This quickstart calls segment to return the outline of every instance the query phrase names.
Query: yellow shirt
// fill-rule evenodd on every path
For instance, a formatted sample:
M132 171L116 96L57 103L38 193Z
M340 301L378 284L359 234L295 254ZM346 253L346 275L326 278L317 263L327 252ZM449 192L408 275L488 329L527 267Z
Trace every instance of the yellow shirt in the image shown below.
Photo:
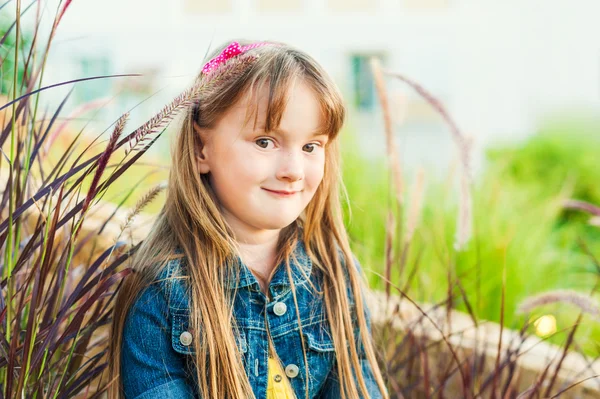
M291 385L278 359L274 358L272 345L270 343L270 352L268 362L268 376L267 399L291 399L295 398Z

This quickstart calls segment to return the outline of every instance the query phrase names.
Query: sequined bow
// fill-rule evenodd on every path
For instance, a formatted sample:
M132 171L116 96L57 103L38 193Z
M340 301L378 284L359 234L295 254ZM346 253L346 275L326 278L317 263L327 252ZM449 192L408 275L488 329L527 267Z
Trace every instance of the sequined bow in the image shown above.
M240 44L235 41L230 44L217 56L205 64L202 70L202 74L207 74L217 68L228 60L241 54L253 48L268 44L271 44L268 42L259 42L244 46L240 46Z

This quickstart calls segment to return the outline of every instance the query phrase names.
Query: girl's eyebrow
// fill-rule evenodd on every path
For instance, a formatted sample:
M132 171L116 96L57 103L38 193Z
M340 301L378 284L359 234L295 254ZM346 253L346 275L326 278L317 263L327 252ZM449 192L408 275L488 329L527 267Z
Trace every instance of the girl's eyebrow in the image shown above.
M328 134L323 132L321 129L317 129L310 134L311 137L324 136L328 136ZM274 132L282 135L286 135L290 134L285 130L280 128L276 128L271 130ZM265 127L266 126L262 125L257 127L258 130L264 130Z

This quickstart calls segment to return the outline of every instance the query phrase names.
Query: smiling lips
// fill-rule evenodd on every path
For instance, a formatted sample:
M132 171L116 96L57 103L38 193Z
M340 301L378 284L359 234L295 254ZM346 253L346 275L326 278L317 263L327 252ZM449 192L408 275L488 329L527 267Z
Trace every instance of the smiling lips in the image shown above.
M263 187L264 190L277 196L284 197L289 197L295 194L300 191L295 191L275 190L271 190L264 188Z

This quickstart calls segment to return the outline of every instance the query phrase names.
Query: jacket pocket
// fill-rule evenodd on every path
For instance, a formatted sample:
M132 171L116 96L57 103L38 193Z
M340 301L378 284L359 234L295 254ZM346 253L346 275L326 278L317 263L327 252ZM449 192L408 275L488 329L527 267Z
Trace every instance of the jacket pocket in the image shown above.
M308 330L304 329L303 331L308 347L313 350L319 352L330 352L335 350L334 345L332 339L324 335L318 334L312 330Z
M177 352L184 355L195 355L193 340L197 339L197 335L189 329L189 314L186 312L176 312L172 314L171 342L173 349ZM240 332L236 337L236 343L238 348L242 353L246 353L248 350L248 346L245 334L244 332Z
M175 351L181 354L188 355L194 355L195 353L193 346L193 340L198 338L196 336L189 328L189 316L185 313L173 313L172 319L171 340L172 346Z
M314 397L325 382L334 364L335 356L335 348L331 337L326 330L324 330L322 325L316 324L311 326L303 328L303 334L306 345L306 354L308 363L309 385L309 397ZM302 353L299 353L300 364L303 364ZM304 369L300 372L304 377Z

